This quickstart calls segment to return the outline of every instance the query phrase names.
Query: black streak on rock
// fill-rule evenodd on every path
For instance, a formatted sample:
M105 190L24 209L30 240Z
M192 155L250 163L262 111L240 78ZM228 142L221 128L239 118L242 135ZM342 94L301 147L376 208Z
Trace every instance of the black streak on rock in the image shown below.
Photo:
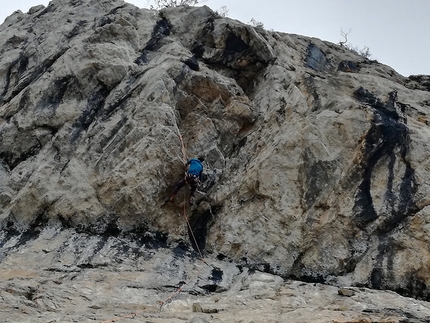
M399 287L399 285L392 285L395 280L395 271L394 260L398 252L398 250L402 248L395 240L383 234L380 237L380 241L378 247L378 251L370 278L369 287L375 289L390 289L395 291L403 296L423 299L429 302L430 298L430 293L424 280L419 277L413 272L410 273L409 277L406 276L403 281L408 283Z
M330 182L332 178L332 174L337 167L336 161L318 161L314 162L315 158L311 153L309 149L306 149L304 156L304 173L306 177L306 190L304 194L304 200L308 209L312 207L318 199L321 194L326 188Z
M240 53L248 49L249 49L249 45L242 40L241 38L234 34L235 33L230 32L226 40L226 45L225 49L226 53Z
M201 33L197 38L195 42L192 47L192 53L198 58L202 58L205 52L205 48L209 47L210 48L215 48L215 42L213 37L214 25L214 18L210 17L205 24L202 29Z
M38 18L39 18L48 13L52 12L56 9L54 3L48 3L50 4L35 17Z
M370 288L376 289L380 289L384 287L385 283L384 270L384 259L389 253L392 254L393 245L389 245L388 241L392 241L387 239L384 235L380 238L380 242L378 246L378 253L376 257L376 262L373 267L370 277Z
M222 282L223 272L220 268L215 267L212 271L211 275L212 273L211 279L216 283Z
M211 276L207 278L213 282L212 284L208 284L201 286L201 288L209 292L216 292L218 288L219 284L222 280L223 275L223 271L219 268L215 267L212 269Z
M80 20L73 28L73 29L66 33L65 36L68 40L70 40L81 33L82 27L88 22L85 20Z
M188 59L184 61L184 64L188 66L191 69L195 71L199 71L199 63L196 57L194 56L193 56Z
M338 71L350 73L356 73L360 71L360 69L358 65L351 61L343 61L339 63L338 67Z
M33 156L37 155L42 148L41 142L38 140L33 138L29 138L27 147L19 147L19 149L11 150L0 150L0 160L7 164L10 170L13 170L17 165ZM1 135L0 137L0 147L1 145Z
M220 209L220 207L214 207L204 212L200 213L196 213L191 216L189 220L192 232L188 227L189 234L189 238L194 249L194 250L203 252L205 248L208 229L213 220L215 215Z
M36 104L36 109L48 109L55 113L57 107L61 104L66 93L70 87L79 88L78 81L75 77L71 76L67 76L62 78L54 80L50 85L43 95L41 100Z
M294 261L293 265L291 269L291 273L290 276L284 278L295 279L293 280L298 280L310 283L326 283L326 279L323 274L321 274L317 272L312 272L306 269L306 267L303 263L303 258L305 257L306 253L305 251L299 253Z
M328 70L330 66L330 63L323 52L315 45L311 43L308 47L307 51L306 62L305 60L306 66L319 72L324 72Z
M27 73L22 75L22 77L16 86L12 90L8 96L7 94L10 84L10 72L8 72L7 80L6 85L0 98L0 104L4 103L8 103L11 99L23 90L30 84L39 77L57 61L68 49L68 46L60 50L56 53L45 60L40 64L31 70L27 71ZM28 59L26 64L19 63L19 68L21 71L28 62ZM26 59L21 57L20 62L23 60L26 61ZM15 66L17 64L15 61L15 65L11 64Z
M425 281L422 279L418 277L413 273L412 273L408 280L407 279L408 283L405 287L400 287L394 290L398 293L404 296L422 299L426 301L430 301L430 292Z
M160 19L162 20L157 21L156 25L155 25L153 30L151 39L148 41L143 49L141 54L135 61L136 64L140 65L144 64L148 62L147 55L149 51L154 51L158 50L161 46L160 42L164 37L169 36L171 31L171 27L168 21L164 19Z
M308 91L308 93L312 96L313 100L312 109L311 111L313 112L317 111L321 109L321 100L319 95L316 89L317 89L317 87L314 76L310 76L305 78L303 83L306 87Z
M3 90L0 99L0 103L7 92L8 92L13 72L16 71L17 75L17 78L20 79L22 75L26 70L29 62L28 57L26 56L22 53L20 53L19 57L11 63L6 74L6 79L5 86Z
M165 37L170 35L170 25L167 20L163 19L158 21L154 27L151 39L149 40L144 49L147 50L154 51L160 48L159 42Z
M127 6L125 5L120 6L116 7L111 10L110 11L107 15L114 15L118 13L118 11L119 11Z
M353 210L357 226L363 228L380 216L375 210L371 194L371 184L372 173L377 163L383 158L387 158L388 162L388 178L384 201L389 209L389 213L381 223L376 230L383 234L396 228L403 219L417 212L417 208L414 202L414 197L417 187L414 172L406 157L408 151L409 139L409 133L406 125L405 120L396 107L404 108L404 106L397 104L396 99L397 99L396 92L390 92L388 101L385 104L378 100L373 94L361 87L355 93L356 98L370 105L374 110L374 118L370 129L365 138L365 146L363 154L363 176L356 195ZM405 165L406 169L402 179L399 192L393 192L394 167L396 156L396 150L400 155L401 160ZM396 209L393 202L397 199L398 206ZM374 275L376 283L378 275L376 271Z
M79 137L81 132L87 130L88 128L95 119L99 112L103 107L105 103L106 96L110 93L106 87L102 87L92 94L88 100L86 108L82 112L82 113L77 120L73 123L73 130L71 136L71 142L74 143Z
M106 25L110 24L114 22L114 18L113 20L112 18L107 16L105 16L101 17L98 21L97 20L96 27L102 27Z
M410 80L417 83L413 86L410 85L412 84L407 84L407 87L409 87L413 89L419 89L425 91L429 91L430 93L430 75L412 75L410 76L409 77L409 81Z
M0 262L7 255L9 251L13 249L17 249L22 246L29 242L38 238L42 230L47 225L48 219L45 214L45 210L42 210L35 220L30 224L29 228L24 231L20 231L15 228L13 221L8 221L6 227L2 229L6 234L4 239L0 241L0 248L2 248L2 252L0 255ZM4 244L5 244L13 238L15 238L15 242L13 243L11 247L4 248Z

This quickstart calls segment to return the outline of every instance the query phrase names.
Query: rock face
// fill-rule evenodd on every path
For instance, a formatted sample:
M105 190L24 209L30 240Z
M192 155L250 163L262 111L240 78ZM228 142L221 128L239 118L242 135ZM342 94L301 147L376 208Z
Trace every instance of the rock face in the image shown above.
M285 281L279 276L238 267L234 263L208 258L206 264L193 258L192 252L184 252L180 248L170 249L165 246L146 245L136 236L125 238L76 234L75 230L52 226L41 231L39 237L21 246L15 245L16 254L2 261L0 275L0 318L6 323L85 322L119 322L124 323L143 322L166 323L184 322L193 323L218 322L242 322L273 323L277 322L360 323L366 322L399 323L430 322L430 306L428 302L403 297L391 291L377 291L360 287L339 288L317 283L313 284L290 280ZM22 267L22 263L43 263L43 269L34 266ZM182 293L177 293L177 287L182 287Z
M54 275L60 284L74 276L82 278L88 268L120 272L125 269L114 262L139 262L129 271L160 270L173 280L186 280L186 271L174 272L153 263L171 248L175 266L188 266L199 250L221 279L213 278L204 291L227 291L231 286L221 274L232 263L229 280L235 281L245 269L307 282L388 290L429 301L430 297L430 171L429 117L430 97L428 76L403 77L387 66L361 57L340 46L312 38L266 31L218 15L206 7L174 7L157 12L138 8L119 0L52 0L48 6L36 6L26 14L16 12L0 26L0 206L0 262L2 270L25 269L26 278ZM195 206L189 208L184 201L188 191L184 188L173 204L163 205L175 181L181 178L186 158L205 155L205 180L200 187ZM5 287L34 302L33 288ZM20 274L14 273L11 284L18 284ZM181 214L189 216L189 230ZM22 257L30 252L38 256Z

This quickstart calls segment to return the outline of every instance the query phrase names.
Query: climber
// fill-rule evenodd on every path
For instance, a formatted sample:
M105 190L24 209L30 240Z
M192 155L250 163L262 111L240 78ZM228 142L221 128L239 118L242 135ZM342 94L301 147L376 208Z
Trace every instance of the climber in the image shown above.
M174 186L172 194L168 200L169 202L173 202L177 193L181 188L187 184L190 186L190 192L189 203L191 206L194 202L194 195L197 188L200 184L202 180L203 166L204 157L199 157L188 160L185 165L186 169L188 169L186 173L184 178L177 182Z

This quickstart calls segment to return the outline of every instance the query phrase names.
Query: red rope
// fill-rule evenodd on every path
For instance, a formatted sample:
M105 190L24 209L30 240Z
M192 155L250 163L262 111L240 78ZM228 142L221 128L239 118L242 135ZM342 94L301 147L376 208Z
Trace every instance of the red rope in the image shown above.
M183 156L183 160L185 164L187 162L187 158L184 145L182 137L179 131L178 132L178 136L181 144L181 148Z

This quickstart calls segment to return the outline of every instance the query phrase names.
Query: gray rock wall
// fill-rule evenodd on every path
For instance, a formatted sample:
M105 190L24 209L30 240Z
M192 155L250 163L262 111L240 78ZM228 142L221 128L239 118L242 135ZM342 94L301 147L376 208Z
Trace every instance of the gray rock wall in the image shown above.
M34 7L27 14L15 13L0 26L0 167L1 247L35 229L55 225L91 235L125 236L131 232L160 239L172 247L181 242L196 247L180 216L186 207L199 246L207 257L229 260L251 269L306 281L394 290L410 296L429 298L429 134L429 94L426 76L403 77L387 66L358 56L342 47L317 39L257 29L234 20L220 17L208 8L171 8L158 12L137 8L122 1L76 1L54 0L46 7ZM163 205L173 185L182 175L184 158L205 155L205 181L200 188L195 207L184 206L185 188L173 204ZM14 257L14 244L3 257Z

